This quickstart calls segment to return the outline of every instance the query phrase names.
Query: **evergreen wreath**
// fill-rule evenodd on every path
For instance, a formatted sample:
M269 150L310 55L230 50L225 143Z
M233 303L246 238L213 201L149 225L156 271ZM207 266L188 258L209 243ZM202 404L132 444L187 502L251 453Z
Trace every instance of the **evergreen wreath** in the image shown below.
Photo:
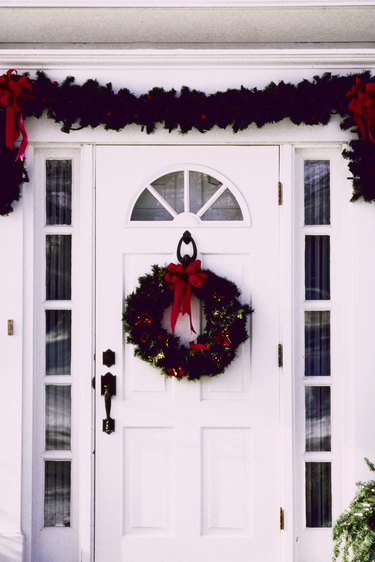
M247 304L241 304L239 300L240 292L235 284L209 270L200 270L200 278L202 282L191 286L191 291L202 303L206 321L205 330L188 347L182 344L179 337L165 329L161 325L165 309L173 304L174 294L171 282L174 272L171 264L168 268L152 265L152 272L140 277L136 290L125 298L123 321L124 329L127 334L127 342L135 345L135 355L157 368L166 376L180 379L197 380L204 376L212 377L224 372L226 368L235 358L237 348L248 338L247 325L247 316L253 311Z

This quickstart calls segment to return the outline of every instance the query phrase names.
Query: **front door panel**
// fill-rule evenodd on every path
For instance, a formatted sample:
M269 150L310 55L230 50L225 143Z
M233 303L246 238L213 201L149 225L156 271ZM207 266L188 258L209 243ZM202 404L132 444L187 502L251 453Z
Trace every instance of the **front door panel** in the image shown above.
M276 562L279 558L279 392L277 350L279 329L278 310L278 208L277 204L278 152L277 147L177 146L125 147L99 147L97 151L97 175L96 350L97 379L96 388L96 562L252 562ZM157 370L133 355L133 347L125 342L121 320L124 297L135 289L139 277L150 270L153 264L167 265L176 259L176 244L187 227L197 244L202 266L234 281L242 291L242 299L254 306L255 312L251 319L251 336L224 374L197 382L164 378ZM228 179L242 207L244 220L236 222L204 221L190 212L178 214L170 221L132 222L132 208L143 189L154 179L170 171L179 169L209 170L210 175ZM108 435L102 431L102 420L105 416L104 398L100 393L100 377L108 372L117 377L117 391L111 406L111 416L115 421L115 431ZM115 351L115 364L109 367L103 364L102 353L108 349ZM195 309L195 320L199 326L199 303Z

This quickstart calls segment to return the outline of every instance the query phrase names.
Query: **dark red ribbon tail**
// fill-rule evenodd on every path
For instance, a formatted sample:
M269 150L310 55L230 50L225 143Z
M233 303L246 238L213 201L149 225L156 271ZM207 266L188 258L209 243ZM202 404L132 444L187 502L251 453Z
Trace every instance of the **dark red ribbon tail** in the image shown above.
M17 161L19 159L23 162L24 158L28 142L28 138L26 130L24 126L24 122L22 116L20 112L18 119L18 126L22 136L22 138L18 151L17 155L15 160Z

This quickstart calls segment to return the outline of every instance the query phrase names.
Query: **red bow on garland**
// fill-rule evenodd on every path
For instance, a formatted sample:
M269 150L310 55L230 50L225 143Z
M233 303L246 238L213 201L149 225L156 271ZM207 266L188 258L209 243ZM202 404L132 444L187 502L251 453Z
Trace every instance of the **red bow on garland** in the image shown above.
M201 260L195 260L185 268L182 264L175 264L171 263L168 267L165 275L165 279L169 285L174 291L174 298L171 315L171 327L173 333L174 331L179 313L188 314L190 319L190 329L195 333L192 323L191 312L191 286L201 288L208 276L209 275L201 270Z
M352 111L354 119L358 128L359 128L363 137L366 138L366 130L369 139L375 143L375 138L372 131L375 125L375 83L371 82L367 83L363 82L359 77L356 77L356 83L347 94L347 96L352 98L347 107Z
M31 98L32 83L27 76L21 76L17 81L11 76L17 72L13 69L9 69L6 74L0 76L0 106L4 106L6 110L5 135L6 147L11 150L13 146L14 141L17 140L21 133L22 139L16 158L23 160L27 145L28 139L23 120L21 111L20 102L24 99Z

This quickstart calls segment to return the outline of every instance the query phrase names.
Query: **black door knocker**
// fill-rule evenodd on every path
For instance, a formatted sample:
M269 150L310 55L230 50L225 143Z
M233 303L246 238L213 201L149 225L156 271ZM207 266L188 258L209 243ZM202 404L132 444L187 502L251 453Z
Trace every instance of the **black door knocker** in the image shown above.
M196 260L197 254L197 248L194 240L191 235L190 231L185 231L179 241L177 248L177 258L180 263L185 267L191 263ZM193 247L193 255L185 254L182 258L181 253L181 247L183 242L186 246L191 243Z

